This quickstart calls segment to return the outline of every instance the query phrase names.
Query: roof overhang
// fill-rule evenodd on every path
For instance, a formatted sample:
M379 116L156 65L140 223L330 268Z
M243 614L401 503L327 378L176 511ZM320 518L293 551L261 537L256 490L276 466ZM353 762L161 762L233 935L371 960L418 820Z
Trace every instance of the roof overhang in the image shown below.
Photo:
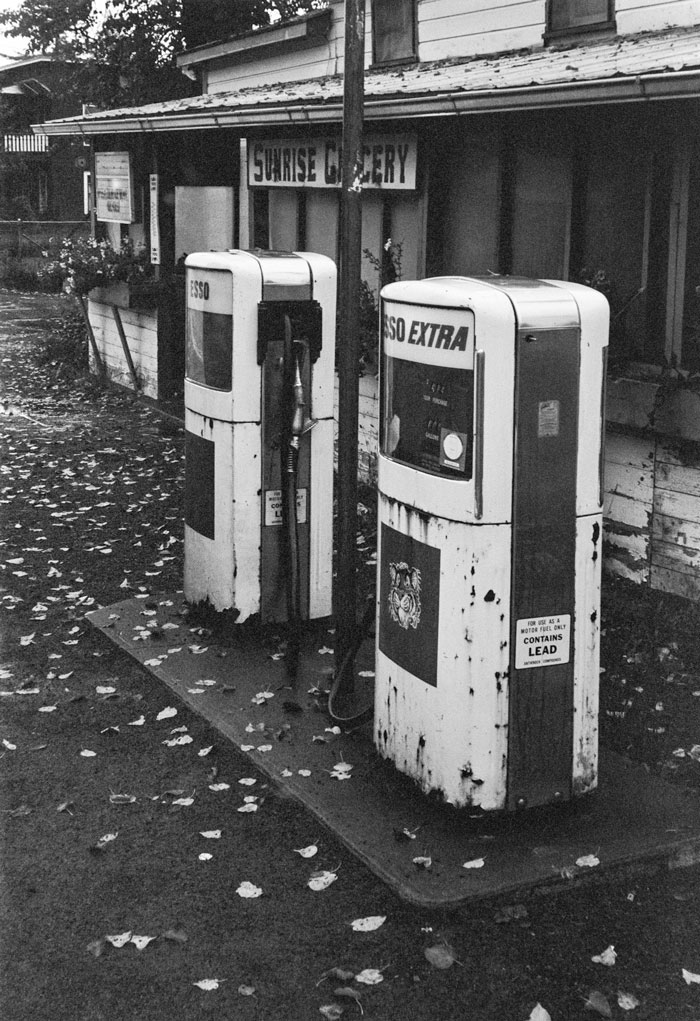
M700 98L700 28L624 39L563 50L541 50L466 61L450 61L389 71L371 71L365 74L364 117L368 121L434 117L691 98ZM343 79L337 76L229 92L211 93L186 99L65 119L32 126L47 135L98 135L122 133L189 131L224 128L245 130L342 123L343 101Z
M246 59L272 51L315 43L319 38L327 35L331 22L331 12L329 8L305 14L278 25L266 26L249 33L216 43L204 45L180 54L176 58L176 63L179 68L186 69L224 60L234 62L244 56Z

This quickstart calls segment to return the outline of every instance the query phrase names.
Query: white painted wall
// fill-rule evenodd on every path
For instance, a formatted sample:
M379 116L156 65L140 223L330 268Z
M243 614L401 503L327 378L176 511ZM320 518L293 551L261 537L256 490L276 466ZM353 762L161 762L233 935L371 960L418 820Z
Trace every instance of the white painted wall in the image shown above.
M522 49L535 49L543 47L546 18L546 0L418 0L418 57L422 62L490 54ZM331 0L332 20L328 38L314 46L241 61L234 58L228 64L206 71L206 92L216 92L342 74L344 67L344 0ZM700 24L700 0L616 0L616 23L619 36ZM371 64L371 4L367 1L365 60L368 68Z
M132 360L141 385L141 393L152 398L158 398L157 337L157 320L155 312L144 312L121 307L119 311ZM90 299L88 303L88 312L98 350L109 379L133 390L133 384L112 310L111 305ZM90 348L90 367L92 372L96 373L93 355Z

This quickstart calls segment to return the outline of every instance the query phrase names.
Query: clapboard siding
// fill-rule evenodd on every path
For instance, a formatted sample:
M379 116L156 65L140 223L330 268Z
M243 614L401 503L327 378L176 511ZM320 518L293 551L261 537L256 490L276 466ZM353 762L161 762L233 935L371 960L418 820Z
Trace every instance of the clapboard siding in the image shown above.
M418 6L418 19L419 59L423 61L439 60L446 57L483 54L538 46L542 46L545 15L545 0L522 0L518 2L499 0L470 4L468 9L453 0L424 0Z
M125 335L134 366L140 382L141 392L147 396L158 398L157 329L156 315L120 308L120 313ZM129 388L134 388L111 305L89 300L89 316L98 349L108 377L113 381ZM91 351L91 363L94 362Z
M604 503L605 568L610 572L641 583L649 580L651 525L653 506L653 481L654 445L642 438L613 433L606 437Z
M273 82L292 82L342 73L344 65L344 0L334 0L330 5L332 9L332 20L328 38L321 40L314 46L288 49L268 56L262 55L256 59L237 60L233 58L230 65L208 70L206 78L206 92L213 92L267 85ZM371 35L367 29L366 52L365 62L368 66L371 61Z
M618 33L625 35L643 31L656 31L671 27L688 26L700 23L700 12L697 0L635 0L631 2L623 0L616 0L616 25Z
M464 57L542 47L546 25L546 0L476 0L468 4L460 0L418 0L418 59L424 62L454 57ZM328 38L306 47L291 48L271 55L261 54L255 59L232 56L227 63L222 58L220 66L206 69L206 92L214 92L303 80L344 73L344 0L331 0L332 18ZM616 23L618 34L624 35L698 23L700 18L699 0L616 0ZM365 63L368 68L372 61L372 30L371 5L367 0Z

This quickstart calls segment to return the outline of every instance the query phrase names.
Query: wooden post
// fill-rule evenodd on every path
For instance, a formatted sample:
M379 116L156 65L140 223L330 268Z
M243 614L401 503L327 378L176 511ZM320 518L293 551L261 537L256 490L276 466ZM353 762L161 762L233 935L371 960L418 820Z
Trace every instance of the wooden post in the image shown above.
M106 375L105 369L96 341L89 317L85 299L83 295L76 295L83 317L87 332L89 343L93 353L93 356L100 378L104 379Z
M337 672L352 644L357 626L356 585L356 567L358 445L359 373L358 368L360 275L361 269L362 191L363 154L362 147L364 81L365 0L345 0L345 43L342 176L340 234L338 359L339 389L337 571L334 614L336 622L335 660Z
M121 343L123 351L134 389L137 393L140 389L140 383L135 368L124 329L120 311L117 305L112 305L111 308Z

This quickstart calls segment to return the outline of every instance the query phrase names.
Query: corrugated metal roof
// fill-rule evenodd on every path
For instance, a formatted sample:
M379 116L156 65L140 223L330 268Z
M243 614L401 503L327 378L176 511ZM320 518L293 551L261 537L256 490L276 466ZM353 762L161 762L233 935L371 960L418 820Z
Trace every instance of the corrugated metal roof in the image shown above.
M700 25L692 28L622 37L565 48L552 48L467 59L453 59L390 70L367 71L365 78L366 117L416 116L485 110L700 95ZM307 121L338 121L342 109L343 87L342 75L276 85L209 93L200 96L107 111L47 123L39 127L49 134L91 133L266 124L282 125Z

